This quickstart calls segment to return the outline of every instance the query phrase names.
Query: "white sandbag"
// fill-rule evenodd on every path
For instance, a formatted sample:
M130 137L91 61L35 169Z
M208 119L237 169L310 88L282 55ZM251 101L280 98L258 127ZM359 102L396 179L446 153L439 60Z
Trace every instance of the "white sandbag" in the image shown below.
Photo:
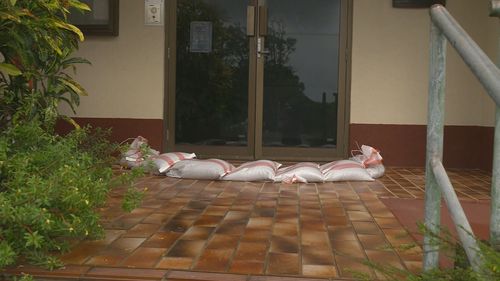
M302 162L288 167L280 168L277 172L275 178L275 182L292 183L324 182L324 177L322 172L320 170L318 164L309 162Z
M189 160L183 160L176 163L167 171L166 175L170 177L181 178L193 179L208 180L216 180L220 178L234 169L234 166L224 160L216 159L199 160L197 159L191 159Z
M140 167L150 167L155 165L150 160L151 157L159 155L159 152L153 149L148 146L148 140L141 136L137 136L131 144L128 150L122 155L122 159L120 160L120 164L127 167L131 168Z
M363 165L355 161L349 160L338 160L340 161L335 161L322 165L320 168L324 176L324 181L373 181L373 178L371 177L363 166Z
M239 181L273 181L275 177L277 169L281 166L281 164L273 161L267 160L258 160L256 161L248 162L241 165L220 179L222 180Z
M382 164L383 159L378 150L372 147L366 145L362 145L361 147L361 151L362 151L366 158L364 162L362 163L367 167Z
M385 173L385 168L383 164L382 163L374 165L366 166L362 164L366 159L365 155L360 154L362 155L357 155L350 158L350 160L355 161L359 163L364 166L366 170L371 177L375 179L382 177Z
M383 164L383 159L378 150L370 146L362 145L360 150L361 154L357 155L353 155L353 157L349 159L362 164L366 169L369 175L374 179L379 178L383 176L385 172L385 168Z
M383 164L380 164L372 166L366 168L367 173L374 179L376 179L382 177L385 173L385 168Z
M153 156L152 159L159 173L163 173L165 172L176 163L183 160L192 159L196 158L196 155L194 153L172 152L168 152L170 153L165 153L157 156Z

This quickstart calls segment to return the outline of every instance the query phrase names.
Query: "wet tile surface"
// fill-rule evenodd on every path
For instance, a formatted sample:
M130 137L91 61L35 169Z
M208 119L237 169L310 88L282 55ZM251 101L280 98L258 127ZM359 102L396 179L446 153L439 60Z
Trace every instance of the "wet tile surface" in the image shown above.
M65 271L48 272L32 267L22 267L23 271L42 276L87 277L92 279L130 276L139 280L264 280L275 281L282 280L331 280L351 278L354 272L363 272L375 278L377 274L361 262L365 260L389 263L395 267L419 271L422 265L422 256L420 247L405 252L396 248L416 242L381 199L386 198L399 198L418 199L423 197L424 187L424 169L387 168L387 176L373 182L345 182L314 184L290 184L223 182L181 180L163 177L146 177L137 184L137 188L149 187L142 206L129 213L121 212L118 198L124 195L120 189L112 191L108 205L101 209L102 222L106 230L106 238L98 241L82 241L60 258L68 265ZM450 176L461 199L480 202L484 198L488 198L490 181L488 174L480 171L451 171ZM12 273L21 271L13 268Z
M385 175L380 179L368 184L371 191L381 197L396 198L416 198L423 199L425 192L425 170L422 168L388 168ZM486 200L490 199L491 173L480 170L447 169L448 174L460 200L472 200L477 201Z

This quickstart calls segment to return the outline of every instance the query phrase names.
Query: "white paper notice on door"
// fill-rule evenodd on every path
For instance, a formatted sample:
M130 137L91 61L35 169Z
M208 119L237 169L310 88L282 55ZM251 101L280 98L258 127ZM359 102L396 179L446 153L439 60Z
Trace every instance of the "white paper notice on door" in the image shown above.
M212 50L212 22L206 21L195 21L190 23L190 52L195 53L210 53Z

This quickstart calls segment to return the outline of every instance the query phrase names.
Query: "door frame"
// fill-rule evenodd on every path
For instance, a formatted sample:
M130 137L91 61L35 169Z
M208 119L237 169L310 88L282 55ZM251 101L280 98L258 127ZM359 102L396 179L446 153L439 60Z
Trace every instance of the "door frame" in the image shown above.
M352 34L353 0L341 0L340 17L338 97L337 128L337 148L320 148L262 147L263 111L263 81L258 81L264 79L264 57L257 58L256 42L258 35L249 37L250 53L249 58L248 143L248 147L210 146L186 145L175 145L175 127L176 63L176 42L177 0L166 0L165 7L165 12L167 19L165 28L164 69L165 76L164 81L163 132L163 151L170 151L174 149L180 151L186 151L195 150L200 158L211 157L247 160L267 158L277 160L314 161L327 161L348 157L349 141L350 107L351 72ZM265 3L265 0L248 0L249 6L255 6L257 11L260 3ZM255 31L259 31L258 20L254 20ZM301 155L297 151L306 152Z

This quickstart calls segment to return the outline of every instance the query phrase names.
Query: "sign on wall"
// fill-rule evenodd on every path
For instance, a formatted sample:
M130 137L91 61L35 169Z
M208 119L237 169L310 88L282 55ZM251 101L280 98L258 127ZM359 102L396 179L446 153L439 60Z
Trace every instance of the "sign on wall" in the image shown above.
M190 52L197 53L210 53L212 50L212 22L206 21L196 21L190 23Z

